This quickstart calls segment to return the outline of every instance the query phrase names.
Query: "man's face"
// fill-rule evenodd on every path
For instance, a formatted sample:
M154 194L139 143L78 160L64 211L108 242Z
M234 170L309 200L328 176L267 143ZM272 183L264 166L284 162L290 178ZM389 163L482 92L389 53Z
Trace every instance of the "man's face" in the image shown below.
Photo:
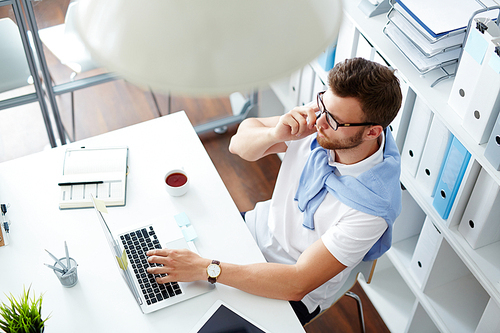
M317 121L316 125L318 132L317 140L319 145L326 149L340 150L345 149L351 149L360 145L363 141L364 134L366 126L352 127L340 127L335 131L329 126L326 120L326 114L323 114ZM343 98L335 96L331 90L327 90L323 96L323 102L326 108L339 123L360 123L364 121L363 114L360 104L356 99L351 97Z

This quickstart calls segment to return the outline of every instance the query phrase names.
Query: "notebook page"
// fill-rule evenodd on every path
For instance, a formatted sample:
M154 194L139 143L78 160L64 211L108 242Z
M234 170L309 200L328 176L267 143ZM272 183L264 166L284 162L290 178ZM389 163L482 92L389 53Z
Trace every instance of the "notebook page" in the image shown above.
M67 151L65 157L63 175L96 173L117 172L126 172L127 148L111 148L109 149L91 149L73 150Z

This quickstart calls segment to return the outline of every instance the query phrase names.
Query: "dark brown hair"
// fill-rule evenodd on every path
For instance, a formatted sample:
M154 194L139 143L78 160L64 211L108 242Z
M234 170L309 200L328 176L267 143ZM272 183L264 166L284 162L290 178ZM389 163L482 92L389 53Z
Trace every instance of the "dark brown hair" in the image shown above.
M360 103L365 116L364 122L372 122L380 125L385 129L392 121L396 116L401 106L402 96L398 78L394 75L394 71L383 65L361 58L348 59L338 64L329 72L328 79L329 87L336 96L341 97L352 97L357 99Z

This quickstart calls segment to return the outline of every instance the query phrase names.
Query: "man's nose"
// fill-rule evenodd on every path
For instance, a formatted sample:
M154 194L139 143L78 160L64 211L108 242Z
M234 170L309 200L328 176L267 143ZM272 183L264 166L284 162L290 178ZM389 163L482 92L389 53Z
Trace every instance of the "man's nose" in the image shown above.
M326 119L326 112L324 112L318 111L316 114L317 118L316 122L316 126L325 129L329 127L329 126Z

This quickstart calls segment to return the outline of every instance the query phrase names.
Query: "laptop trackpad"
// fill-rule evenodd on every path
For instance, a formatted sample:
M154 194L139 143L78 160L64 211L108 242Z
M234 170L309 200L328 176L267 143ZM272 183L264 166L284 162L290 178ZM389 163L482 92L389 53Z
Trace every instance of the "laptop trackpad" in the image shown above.
M189 247L185 239L184 238L180 238L175 240L174 240L167 243L166 244L164 247L164 248L169 249L189 249Z

